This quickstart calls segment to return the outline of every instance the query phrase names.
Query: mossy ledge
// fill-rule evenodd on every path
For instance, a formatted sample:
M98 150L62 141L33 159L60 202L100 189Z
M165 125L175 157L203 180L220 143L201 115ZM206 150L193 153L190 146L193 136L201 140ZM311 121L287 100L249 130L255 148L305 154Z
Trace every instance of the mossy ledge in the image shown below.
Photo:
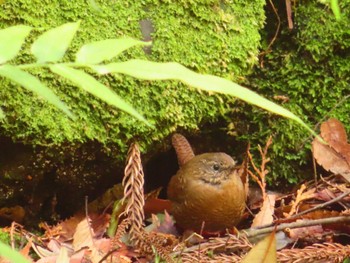
M155 153L163 140L177 130L192 132L198 131L202 124L214 122L231 110L235 102L233 98L198 91L174 81L141 81L128 77L114 75L96 78L108 86L145 116L156 128L151 128L123 112L119 111L44 69L32 69L28 71L40 79L63 100L78 119L73 121L60 111L26 90L2 78L0 93L1 107L7 117L0 121L0 140L4 149L18 150L11 155L5 154L0 158L3 176L0 184L3 188L0 206L12 206L18 204L24 206L28 215L38 215L35 220L46 219L41 211L49 211L44 204L57 197L59 212L67 215L83 204L84 196L94 197L121 177L123 164L130 141L138 140L143 153ZM29 51L30 45L36 37L47 30L68 22L81 21L80 28L64 60L73 62L75 52L84 44L94 41L125 36L152 41L152 49L132 48L116 59L121 62L131 58L138 58L161 62L175 61L199 73L214 74L239 82L243 82L257 62L260 42L259 31L265 21L263 0L243 1L186 0L174 1L129 1L119 1L55 0L47 2L36 0L14 0L1 3L0 28L21 24L35 27L19 56L10 63L16 65L35 62ZM71 192L74 197L66 195Z

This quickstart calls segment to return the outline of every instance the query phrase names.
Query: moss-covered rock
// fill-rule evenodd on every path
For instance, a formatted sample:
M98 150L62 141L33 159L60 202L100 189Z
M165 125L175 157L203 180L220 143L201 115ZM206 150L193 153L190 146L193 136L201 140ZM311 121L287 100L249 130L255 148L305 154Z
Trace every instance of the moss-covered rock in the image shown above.
M99 81L110 87L127 102L131 104L151 122L155 125L154 129L97 99L44 69L33 69L29 71L42 80L66 103L78 119L73 121L57 109L24 89L0 78L0 98L6 118L0 121L0 135L28 145L37 145L36 150L18 148L20 152L12 157L0 159L3 178L0 183L4 193L0 198L0 206L12 206L19 203L25 207L27 214L43 216L42 212L52 213L43 219L51 218L53 213L51 201L57 199L57 211L67 215L83 203L84 195L89 194L90 198L94 188L100 192L106 187L106 178L114 182L118 175L118 161L124 160L130 140L137 139L144 152L155 151L153 146L178 129L193 131L198 129L201 123L213 121L230 110L233 99L213 94L202 93L174 81L162 82L139 81L125 76L114 76L99 77ZM65 23L81 20L81 26L64 61L73 61L75 52L84 44L92 41L125 36L154 41L151 50L131 49L118 58L118 62L133 58L140 58L161 62L176 61L198 72L218 75L237 81L242 81L256 63L260 41L259 31L264 23L264 1L200 0L161 1L157 0L134 1L128 0L123 1L55 0L51 1L27 0L8 0L1 5L0 28L21 24L35 27L19 57L10 62L15 64L32 63L34 59L29 52L30 45L38 35L47 30Z
M341 21L337 21L328 6L320 3L320 1L308 1L298 3L294 12L294 30L288 29L285 7L280 3L276 3L280 11L279 15L282 20L281 31L270 53L263 58L263 67L259 68L251 81L251 85L258 92L273 100L282 103L280 95L284 96L287 100L283 105L299 116L312 127L322 121L324 117L334 116L340 120L349 128L348 114L350 109L350 104L348 100L342 101L349 93L350 71L350 0L340 2L342 13ZM274 134L274 141L271 165L273 178L285 178L290 184L313 174L305 172L305 168L312 170L310 144L312 137L301 128L287 120L265 114L252 108L253 114L248 114L247 119L250 125L251 138L255 146L258 142L262 145L268 134ZM266 28L270 35L266 40L267 44L271 39L276 28L276 21L271 10L270 22Z
M95 40L120 37L125 35L141 39L150 37L146 31L154 31L151 35L153 43L151 54L147 56L142 49L134 49L117 59L124 60L131 57L146 58L157 61L176 61L199 72L215 74L237 80L241 79L250 72L256 61L260 39L259 32L264 20L263 8L264 0L248 1L149 1L98 1L92 6L93 1L52 1L48 4L41 1L16 0L4 2L0 16L1 27L17 24L27 24L37 28L37 35L43 31L67 22L82 20L81 27L72 45L72 51L66 60L73 59L73 52L85 43ZM162 139L179 127L186 129L197 129L199 123L215 119L226 111L227 107L217 95L202 94L177 82L156 82L138 81L128 77L110 76L99 80L108 85L146 117L151 122L155 124L156 128L151 129L128 115L108 106L104 103L45 70L37 70L35 74L45 81L69 106L79 120L73 121L56 109L19 87L13 85L5 80L1 80L0 98L4 102L2 107L6 114L6 121L2 121L1 134L32 144L45 145L49 144L58 145L64 142L81 142L95 140L107 146L113 145L120 152L124 153L129 139L138 138L142 146L146 149L156 141ZM27 63L33 60L25 50L15 63ZM139 29L143 21L152 22L150 28Z

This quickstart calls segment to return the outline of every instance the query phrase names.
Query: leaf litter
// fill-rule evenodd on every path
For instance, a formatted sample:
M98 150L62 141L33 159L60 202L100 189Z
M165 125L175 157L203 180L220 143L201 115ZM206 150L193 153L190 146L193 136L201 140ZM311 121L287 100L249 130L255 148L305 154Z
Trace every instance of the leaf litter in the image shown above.
M144 179L139 147L133 143L129 150L123 183L124 193L121 203L113 217L107 213L97 214L97 209L86 207L86 213L79 212L71 218L52 226L42 223L41 227L46 231L40 236L27 231L19 224L13 223L11 228L3 229L13 235L26 237L26 245L19 251L28 258L32 258L29 251L30 246L40 259L31 259L32 262L87 262L97 263L118 262L150 262L160 258L167 262L253 262L316 262L342 262L350 257L350 229L348 225L350 221L350 190L348 186L350 175L350 146L347 141L347 135L341 122L332 118L321 124L321 136L327 145L315 138L312 144L312 153L318 165L329 171L331 175L316 182L312 181L301 184L297 191L286 194L270 192L266 189L266 177L268 173L268 149L272 143L272 136L268 139L264 148L259 147L261 163L257 166L248 148L247 153L249 164L242 165L242 169L246 169L243 180L248 188L248 176L254 180L259 187L259 190L249 191L247 210L238 229L232 229L214 236L206 236L204 232L195 243L187 242L179 232L171 216L171 207L168 200L158 199L159 190L147 195L143 192ZM177 136L178 147L185 152L180 162L184 163L194 156L186 139ZM111 231L107 232L111 225L116 225ZM14 240L11 244L15 247Z

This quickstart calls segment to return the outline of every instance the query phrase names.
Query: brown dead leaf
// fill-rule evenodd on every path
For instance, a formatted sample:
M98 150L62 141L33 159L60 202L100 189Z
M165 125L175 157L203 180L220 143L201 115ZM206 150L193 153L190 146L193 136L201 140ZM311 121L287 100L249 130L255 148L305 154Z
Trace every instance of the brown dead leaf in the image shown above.
M164 188L162 187L158 187L158 188L153 190L150 192L146 194L145 195L145 200L147 200L149 198L158 198L162 189Z
M242 263L277 263L277 259L276 242L275 233L272 233L266 237L251 249L247 255L243 258Z
M171 212L171 209L172 205L170 200L164 199L154 198L150 198L146 200L145 199L144 211L146 218L151 216L153 214L161 213L165 210Z
M57 256L58 252L54 252L37 244L33 242L32 245L32 247L36 254L42 259L54 257L55 259Z
M70 262L70 258L68 254L68 249L66 247L62 247L57 258L56 262L64 263L68 263Z
M316 137L312 143L312 149L313 155L319 165L320 165L326 170L330 171L335 174L339 174L343 176L349 183L350 181L350 166L346 160L342 158L342 156L329 146L325 145L317 140L317 138Z
M53 227L46 226L46 231L45 235L47 238L51 238L54 236L59 236L59 241L64 242L72 239L76 231L77 226L81 221L85 219L86 215L78 211L75 215ZM91 220L91 226L94 231L95 235L102 236L105 232L109 225L110 219L110 215L105 213L106 214L101 214L89 213L89 217Z
M122 199L123 195L123 189L124 189L121 183L117 184L116 184L111 188L110 188L102 195L88 204L88 212L91 213L100 213L104 211L105 209L116 201ZM83 207L80 211L85 212L86 207Z
M98 249L94 248L93 248L90 255L90 259L92 263L99 263L103 257L102 251L101 253Z
M347 142L347 137L346 132L341 122L334 118L331 118L327 121L321 124L321 135L324 140L328 143L328 145L322 144L316 137L312 143L312 150L314 157L318 163L327 170L335 174L340 174L350 183L350 146Z
M30 259L29 253L32 245L32 241L30 238L28 242L20 251L20 253L28 259Z
M314 236L314 235L323 233L324 231L323 227L321 225L317 225L315 226L303 227L299 228L291 229L288 230L288 237L295 241L309 236Z
M78 223L85 218L82 214L78 214L80 215L76 215L60 223L55 227L60 230L58 231L61 232L59 241L60 240L62 242L72 239L77 227Z
M90 214L88 215L91 220L91 226L93 230L94 234L93 238L102 237L105 233L109 225L111 217L110 215L105 213L100 215L92 214L88 213Z
M55 256L57 255L53 256L42 258L36 261L36 263L54 263L58 262L57 260L57 256Z
M347 143L347 135L344 127L342 123L338 120L334 118L331 118L327 121L322 123L320 129L322 138L337 152L349 163L350 163L350 144Z
M80 263L84 262L84 259L87 253L87 249L83 249L85 250L81 250L76 253L73 254L70 258L70 263Z
M314 198L318 200L320 200L326 202L331 200L337 197L337 195L336 195L331 191L329 189L325 188L326 189L323 189L315 193L315 197Z
M271 193L267 194L262 206L259 212L255 217L251 226L252 227L256 227L264 225L271 224L273 221L274 209L275 205L276 195L274 194L269 194Z
M93 246L93 230L90 225L90 222L87 221L89 220L85 218L79 223L73 236L73 247L75 252L80 250L81 249L86 247L88 248L92 248Z
M256 186L253 185L249 187L248 200L248 206L250 210L256 209L260 207L262 207L261 206L263 202L262 192L260 188Z
M332 217L336 217L341 215L342 213L338 211L332 210L322 209L321 209L307 213L303 215L302 216L303 219L309 219L313 220L325 218ZM309 206L305 206L303 207L302 207L301 211L306 210L305 208ZM309 208L311 207L310 205Z
M75 252L79 251L80 250L85 250L85 255L88 256L92 263L99 263L103 256L99 249L95 246L93 237L95 236L94 232L91 226L89 221L91 221L92 220L86 218L80 222L77 227L73 237L73 247Z
M158 215L152 214L152 224L146 227L146 231L151 232L149 231L154 231L154 232L167 234L178 235L178 233L175 226L173 218L166 212L168 211L164 211L164 215L162 214L156 214Z

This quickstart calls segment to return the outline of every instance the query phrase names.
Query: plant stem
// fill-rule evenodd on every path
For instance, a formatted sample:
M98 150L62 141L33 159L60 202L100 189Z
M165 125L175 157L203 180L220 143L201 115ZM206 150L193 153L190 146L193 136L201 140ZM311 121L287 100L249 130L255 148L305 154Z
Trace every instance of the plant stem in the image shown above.
M332 217L319 219L311 220L304 220L296 222L289 223L285 223L275 226L267 227L259 229L253 229L253 228L241 231L243 236L249 238L261 235L270 233L274 231L280 231L289 228L289 229L305 227L317 225L324 225L337 223L341 223L350 222L350 216L340 216L338 217Z

